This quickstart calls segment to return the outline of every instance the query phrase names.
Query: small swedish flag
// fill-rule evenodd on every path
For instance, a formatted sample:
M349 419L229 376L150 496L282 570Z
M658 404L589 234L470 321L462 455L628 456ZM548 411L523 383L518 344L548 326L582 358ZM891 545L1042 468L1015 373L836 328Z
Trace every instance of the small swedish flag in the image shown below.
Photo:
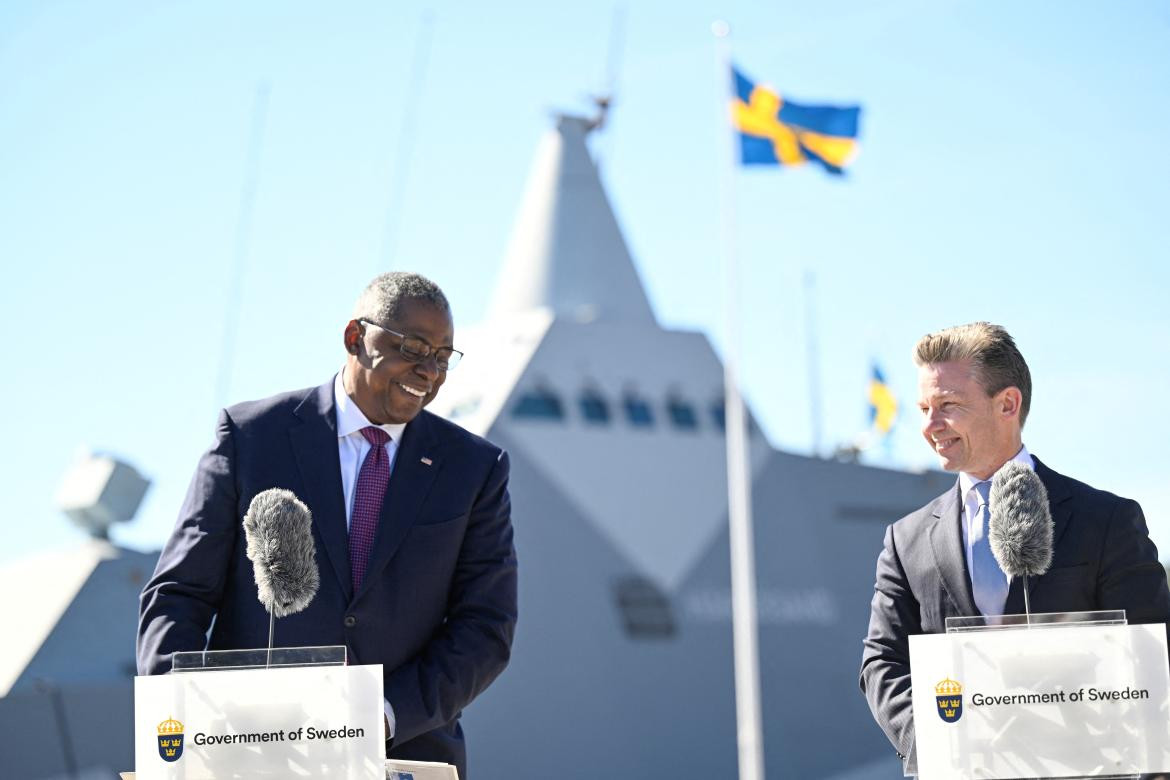
M898 408L897 401L879 366L875 363L872 368L872 376L869 389L869 397L870 419L873 430L884 437L892 430L896 420Z

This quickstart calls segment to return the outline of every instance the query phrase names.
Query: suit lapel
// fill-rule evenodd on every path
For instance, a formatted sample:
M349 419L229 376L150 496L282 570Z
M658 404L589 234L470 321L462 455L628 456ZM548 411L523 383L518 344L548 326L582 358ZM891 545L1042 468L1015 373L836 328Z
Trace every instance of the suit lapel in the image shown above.
M305 501L312 508L314 530L342 590L349 599L352 589L348 553L348 535L344 497L341 484L339 453L333 392L333 380L313 390L294 411L301 423L289 429L290 439L305 490Z
M937 570L957 615L967 616L980 614L974 602L962 541L961 528L961 503L959 499L959 490L957 486L942 497L934 514L934 522L929 532ZM940 620L946 616L940 614Z
M423 411L406 426L401 443L396 454L391 477L383 504L365 580L356 595L360 597L369 588L371 583L392 558L409 530L420 516L420 509L442 464L437 452L438 442L429 419L429 413Z
M1064 477L1055 472L1033 456L1035 470L1047 492L1049 507L1053 523L1053 550L1057 548L1071 518L1072 509L1070 501L1071 493ZM1005 614L1023 614L1024 608L1022 577L1012 580L1005 608ZM1040 577L1028 577L1028 593L1032 594Z
M1033 456L1036 472L1045 486L1048 496L1049 504L1053 522L1053 550L1058 547L1072 515L1071 492L1066 478L1055 472Z
M1072 491L1068 489L1068 480L1039 461L1041 459L1033 455L1032 460L1035 464L1035 471L1048 494L1048 511L1052 513L1052 550L1055 551L1060 545L1060 539L1068 529L1068 520L1073 518ZM1014 579L1011 591L1007 599L1014 611L1008 614L1024 613L1024 583ZM1039 577L1031 577L1026 579L1028 596L1033 593Z

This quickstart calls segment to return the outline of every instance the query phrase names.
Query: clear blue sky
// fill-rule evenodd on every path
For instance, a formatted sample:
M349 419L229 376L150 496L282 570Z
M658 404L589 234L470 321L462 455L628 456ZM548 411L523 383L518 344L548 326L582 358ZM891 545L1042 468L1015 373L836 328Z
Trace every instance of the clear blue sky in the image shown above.
M0 306L8 442L0 458L4 503L2 560L81 539L51 504L58 480L79 446L111 451L139 466L154 482L135 524L117 530L115 540L144 549L162 544L199 454L211 441L229 279L255 93L266 82L270 90L229 401L323 382L342 363L341 330L358 289L378 270L389 213L397 213L394 266L422 271L446 287L460 325L483 317L536 143L555 108L588 110L586 95L603 87L613 3L64 2L11 0L0 5ZM628 3L615 111L596 147L618 217L662 323L720 335L717 182L720 120L710 22L727 18L740 67L797 100L863 103L862 156L845 182L809 169L745 173L738 178L746 394L775 445L800 452L810 448L803 276L815 271L826 439L844 441L864 427L869 361L881 361L906 411L889 453L872 454L872 462L913 468L934 463L913 418L916 383L909 347L925 331L976 319L996 320L1011 329L1032 366L1036 390L1025 443L1055 469L1142 501L1164 555L1170 557L1167 400L1170 396L1167 246L1170 242L1170 7L1164 2L852 1L824 4L655 0ZM428 8L434 25L403 199L391 204L416 43Z

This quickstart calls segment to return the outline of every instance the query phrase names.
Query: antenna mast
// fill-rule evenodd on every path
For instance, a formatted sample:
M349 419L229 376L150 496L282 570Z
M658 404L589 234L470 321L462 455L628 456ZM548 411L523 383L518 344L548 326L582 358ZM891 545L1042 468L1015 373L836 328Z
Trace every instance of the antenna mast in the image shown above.
M409 169L418 117L418 110L429 61L429 55L434 23L434 15L429 9L422 14L418 35L416 39L413 64L411 69L399 135L396 160L391 175L391 184L381 249L375 260L377 274L391 269L399 236L406 187L409 176Z
M614 7L609 39L603 89L598 93L590 96L596 108L596 113L587 127L591 131L603 128L608 117L609 108L614 102L624 46L626 11L625 4L619 4Z
M225 407L228 403L235 358L235 348L242 294L243 276L251 235L252 220L268 107L270 87L266 81L257 86L254 100L246 166L241 193L232 264L229 270L228 290L224 320L223 338L214 401L219 409Z

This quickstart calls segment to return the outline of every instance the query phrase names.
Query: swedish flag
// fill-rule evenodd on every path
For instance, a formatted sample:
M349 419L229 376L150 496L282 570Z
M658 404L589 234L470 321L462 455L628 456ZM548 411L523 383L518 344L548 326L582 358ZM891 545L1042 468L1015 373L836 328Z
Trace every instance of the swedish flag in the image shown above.
M733 125L739 136L742 165L800 165L810 160L821 165L832 174L841 174L857 155L860 107L810 106L788 101L769 88L755 84L733 67L733 88L732 111Z
M869 391L870 419L873 430L884 436L891 431L896 420L898 406L897 401L880 368L874 363Z

